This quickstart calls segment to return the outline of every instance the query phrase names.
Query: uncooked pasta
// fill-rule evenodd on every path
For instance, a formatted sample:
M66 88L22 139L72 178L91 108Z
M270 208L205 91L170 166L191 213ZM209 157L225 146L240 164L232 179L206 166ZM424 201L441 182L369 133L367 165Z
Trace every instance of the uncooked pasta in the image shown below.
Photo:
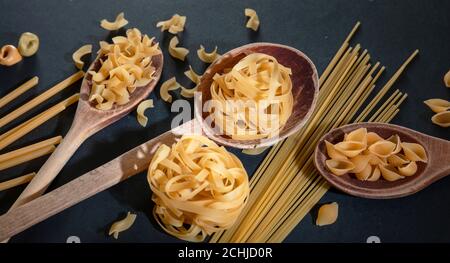
M189 50L185 48L181 47L178 47L179 41L177 37L175 36L170 40L169 44L169 48L168 49L171 56L180 60L184 62L185 58L189 52Z
M78 69L82 69L84 65L84 62L80 58L92 52L92 45L88 44L86 45L84 45L77 50L73 53L72 58L75 64Z
M325 204L320 207L318 211L318 215L316 221L316 225L318 226L322 226L329 225L335 223L338 217L338 212L339 208L337 203L335 202L334 202L329 204Z
M213 106L208 109L215 124L219 129L219 134L223 134L237 140L260 139L270 138L278 135L291 115L293 106L292 83L290 75L292 74L290 69L278 63L275 57L260 53L253 53L243 58L226 73L220 74L216 74L210 87Z
M258 16L255 10L249 8L245 8L244 12L245 16L246 16L249 18L247 22L246 27L251 29L255 31L257 31L259 27L260 23L259 17Z
M443 111L445 112L441 112L434 115L431 120L432 120L433 123L442 127L450 127L450 111Z
M450 101L449 101L442 99L434 98L436 99L430 99L423 102L433 111L433 112L438 113L449 110L450 108Z
M123 11L116 16L115 21L111 22L105 19L101 20L100 26L105 29L110 31L117 30L123 27L128 24L128 21L125 19Z
M234 224L247 201L249 193L248 175L239 159L223 147L219 146L206 137L198 135L184 135L179 141L171 146L160 145L153 157L148 170L148 181L153 194L152 200L156 203L153 212L154 216L159 225L168 233L183 240L200 242L204 240L207 236L219 231L230 228Z
M144 114L146 109L153 108L154 106L152 98L147 100L145 100L140 103L137 108L137 120L141 126L145 127L147 125L148 119Z
M200 47L197 51L197 54L200 60L206 63L211 63L215 61L215 60L221 55L217 53L217 45L213 51L208 53L205 49L203 45L200 45Z
M183 31L186 21L186 16L181 16L177 14L174 14L170 19L163 21L158 22L156 26L161 28L161 32L168 30L168 32L173 33L171 34L176 34Z
M163 82L160 88L160 95L163 100L170 103L171 101L172 103L172 97L169 93L169 91L173 91L178 89L182 86L177 82L175 77L173 77Z
M120 220L113 223L109 230L109 235L114 235L112 236L116 239L118 239L119 235L119 233L128 230L134 223L136 218L136 214L135 214L128 212L125 218Z

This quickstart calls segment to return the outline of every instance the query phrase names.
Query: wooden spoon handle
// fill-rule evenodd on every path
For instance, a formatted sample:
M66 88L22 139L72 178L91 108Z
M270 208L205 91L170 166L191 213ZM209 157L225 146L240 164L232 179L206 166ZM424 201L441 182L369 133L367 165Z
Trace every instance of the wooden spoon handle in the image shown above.
M106 189L134 175L146 170L153 156L159 145L163 144L170 145L177 141L175 139L183 134L193 132L200 127L194 121L190 121L149 141L138 146L105 164L48 193L9 211L0 217L0 241L17 234L42 221Z
M21 194L11 208L17 207L34 199L42 195L67 162L79 147L89 136L82 130L82 126L74 124L65 137L45 163L40 169L36 175Z

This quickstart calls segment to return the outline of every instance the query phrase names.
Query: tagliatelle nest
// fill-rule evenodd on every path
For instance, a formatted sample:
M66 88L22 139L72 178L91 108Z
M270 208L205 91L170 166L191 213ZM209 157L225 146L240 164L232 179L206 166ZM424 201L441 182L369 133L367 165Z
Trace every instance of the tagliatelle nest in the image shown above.
M155 219L166 232L181 239L189 241L203 241L209 235L232 226L237 219L245 204L249 194L249 186L247 173L239 159L224 148L217 145L206 137L195 135L190 136L186 135L170 147L164 144L160 146L153 157L148 170L148 181L153 192L152 200L156 203L153 212Z

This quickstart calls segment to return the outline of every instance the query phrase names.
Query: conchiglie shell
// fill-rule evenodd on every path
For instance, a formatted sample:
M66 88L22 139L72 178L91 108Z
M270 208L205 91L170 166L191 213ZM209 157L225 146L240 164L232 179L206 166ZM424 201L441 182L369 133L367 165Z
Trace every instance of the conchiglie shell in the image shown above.
M397 145L389 141L384 140L375 143L368 148L371 153L377 156L382 158L386 158L391 155L392 155Z
M381 175L381 173L378 167L376 165L375 168L372 169L372 173L371 174L367 180L368 181L376 181L380 179Z
M370 159L371 161L371 156L369 155L358 155L354 157L349 160L354 164L355 168L350 172L355 173L359 173L363 171L366 167L366 166L370 166L369 163Z
M347 141L345 142L340 142L333 147L341 153L348 157L354 157L361 153L361 152L365 150L366 146L366 145L360 142Z
M401 142L400 137L396 134L397 135L393 135L386 140L389 141L395 144L396 144L396 146L393 152L393 154L397 154L398 153L402 150L401 146Z
M322 205L319 209L318 214L316 221L316 225L319 226L329 225L334 223L337 219L338 215L338 205L336 202L332 202L334 203Z
M443 111L445 112L441 112L434 115L431 119L433 123L442 127L450 127L450 111Z
M327 151L328 156L332 159L335 159L348 160L346 156L339 152L335 149L334 145L329 142L325 140L325 143Z
M449 109L450 109L450 102L446 100L442 99L437 99L437 98L435 99L430 99L423 102L433 111L433 112L438 113L445 111Z
M404 166L400 167L398 167L399 173L404 176L410 176L414 175L417 171L418 168L416 162L413 161L408 164Z
M328 159L330 160L326 160L326 165L329 171L335 175L339 176L347 173L354 169L354 165L350 161L333 159Z
M371 156L371 160L370 158L369 163L371 165L385 165L389 164L387 162L387 158L381 158L371 153L369 153L367 154Z
M410 161L402 154L394 154L396 155L392 155L387 158L387 162L391 165L395 167L403 166L404 165L409 163Z
M368 179L371 176L372 172L372 166L370 165L366 165L366 166L361 172L355 173L355 175L358 180L364 181Z
M446 87L450 88L450 69L444 76L444 83L446 86Z
M346 134L344 141L353 142L358 142L364 144L362 145L367 145L367 129L365 128L360 128L358 129L353 131L348 134Z
M368 134L367 132L367 145L369 145L369 146L379 141L383 140L384 139L377 134L373 132L369 132Z
M386 166L380 165L377 167L379 167L381 174L384 179L388 181L394 181L405 178L403 177L405 176L400 175L396 170L395 168L391 166Z
M407 159L411 161L420 161L426 163L428 161L426 153L424 147L419 144L415 143L401 143L402 147L403 150Z

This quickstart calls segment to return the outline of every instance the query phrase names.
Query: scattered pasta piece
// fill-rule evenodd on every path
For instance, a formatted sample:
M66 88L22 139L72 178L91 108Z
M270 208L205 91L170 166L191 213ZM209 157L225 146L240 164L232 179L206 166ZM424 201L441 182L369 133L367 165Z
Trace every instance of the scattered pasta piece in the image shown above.
M221 74L215 74L213 81L210 87L212 100L216 104L206 110L210 111L210 116L213 120L218 133L228 136L235 140L263 139L277 136L283 128L292 113L293 103L291 73L290 69L280 64L274 57L260 53L253 53L245 57L225 73Z
M110 31L117 30L123 27L128 24L128 21L125 19L124 14L123 12L122 12L118 14L114 22L110 22L105 19L101 20L100 26L105 29Z
M137 120L141 126L145 127L147 125L148 119L145 115L144 113L146 109L153 108L154 106L152 98L147 100L145 100L140 103L137 108Z
M92 52L92 45L88 44L89 45L84 45L77 50L73 53L72 58L75 63L76 67L81 70L83 68L84 64L84 62L80 58Z
M255 10L249 8L245 8L244 12L245 14L245 16L249 17L249 19L246 25L247 28L251 28L252 30L257 31L260 23L259 18Z
M169 45L169 53L171 56L180 60L184 62L185 58L189 52L189 50L185 48L181 47L177 47L177 46L179 43L179 41L177 37L175 36L170 40Z
M9 66L16 64L22 60L22 57L20 53L16 47L12 45L6 45L2 47L0 51L0 65Z
M444 83L446 87L450 88L450 69L444 76Z
M131 214L133 213L128 212L126 217L124 219L114 222L110 228L109 233L109 235L114 235L112 236L116 239L118 239L119 233L125 231L131 227L134 223L136 218L136 214Z
M418 170L417 162L427 162L427 157L425 149L420 145L416 143L411 143L401 142L400 137L396 134L386 139L384 139L374 132L368 132L365 128L361 128L344 135L344 140L334 145L326 140L325 144L327 155L331 158L325 161L325 165L330 172L337 176L341 176L345 174L353 174L358 180L365 181L377 181L382 177L388 181L396 181L405 177L414 175Z
M217 59L217 58L221 55L217 53L217 45L215 48L212 52L208 53L205 50L204 46L202 45L199 46L201 47L197 50L197 54L201 61L205 62L206 63L211 63Z
M338 217L338 204L335 202L331 203L322 205L319 209L318 214L316 221L316 225L319 226L323 226L332 224L336 222Z
M186 20L186 16L181 16L177 14L174 14L170 19L163 21L158 22L155 27L160 27L162 32L166 30L172 34L176 34L183 31L184 29L185 24Z
M450 111L445 111L436 114L432 117L432 121L433 123L442 127L450 127Z
M18 49L21 55L25 57L29 57L33 55L38 51L39 47L39 40L38 36L34 34L29 32L25 32L20 36L18 45Z
M249 155L257 155L261 154L270 147L259 147L261 148L246 149L242 150L242 153Z
M189 64L189 70L188 70L184 72L185 76L189 78L193 83L198 84L199 84L201 76L202 75L197 74L192 68Z
M247 173L239 159L224 148L216 144L206 137L197 135L186 135L170 147L163 144L156 151L149 166L147 178L153 193L152 199L155 203L153 214L159 225L168 233L183 240L201 242L209 235L229 228L234 224L245 205L249 195L249 185Z
M186 98L190 98L194 97L195 93L196 91L197 93L197 86L196 86L193 88L189 89L182 86L180 86L182 90L181 90L180 94L184 97Z
M171 91L179 89L182 86L177 82L175 77L171 77L173 78L167 80L161 85L160 90L160 95L163 100L170 103L172 102L172 97L169 93L169 91Z
M423 102L433 111L433 112L438 113L449 110L450 108L450 102L446 100L442 99L437 99L430 99Z
M115 104L120 105L126 104L130 99L130 95L138 88L144 87L154 80L155 68L152 64L152 57L161 54L158 44L154 43L154 39L142 34L137 28L126 30L126 37L120 36L112 38L112 45L105 42L100 42L100 46L99 55L101 59L101 67L96 71L87 72L92 75L92 86L89 99L95 105L97 109L108 110L112 108Z

